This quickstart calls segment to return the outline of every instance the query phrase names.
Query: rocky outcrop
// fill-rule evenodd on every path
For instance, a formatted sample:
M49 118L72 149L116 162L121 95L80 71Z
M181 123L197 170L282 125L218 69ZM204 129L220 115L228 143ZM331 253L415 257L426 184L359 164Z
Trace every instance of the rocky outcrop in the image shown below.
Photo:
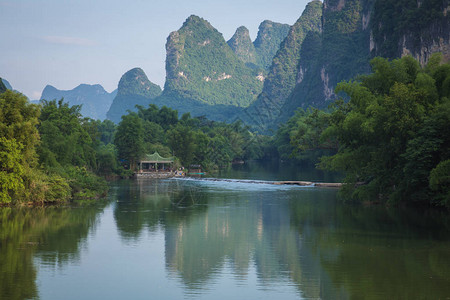
M229 41L230 47L219 32L208 21L193 15L188 18L179 30L171 33L167 39L166 48L167 53L166 64L166 80L163 95L166 99L186 99L197 101L203 104L212 105L227 105L241 107L246 107L255 100L262 88L262 82L257 77L262 74L253 68L246 66L244 61L251 62L255 61L255 53L247 29L243 27L239 28L234 37ZM232 46L237 54L233 53Z
M272 65L272 61L277 52L280 48L281 44L287 36L289 32L291 26L284 24L273 22L269 20L264 20L259 26L258 34L256 39L253 43L257 53L257 65L263 68L268 71Z
M450 60L450 5L448 0L442 1L436 1L426 0L414 2L404 0L400 0L394 3L392 3L387 0L377 0L372 13L372 24L371 28L372 40L371 46L372 56L381 56L389 58L396 58L407 55L411 55L424 66L433 53L440 52L443 54L443 58L446 62Z
M0 94L5 92L7 89L7 88L1 78L0 79Z
M11 85L6 79L2 78L0 78L6 89L12 90L13 89Z
M117 123L120 122L122 115L126 114L128 110L132 111L136 111L136 105L140 105L146 108L151 102L151 100L157 97L161 94L161 88L149 80L143 70L139 68L135 68L126 72L121 78L118 85L117 95L114 99L107 113L107 118Z
M279 118L282 113L282 109L286 101L292 93L297 83L299 71L298 66L301 60L301 50L303 42L309 32L321 32L322 28L322 24L321 20L322 14L322 3L319 1L312 1L306 7L302 15L291 28L287 36L281 45L279 50L273 60L270 71L264 82L263 91L255 102L238 117L244 121L253 126L260 131L265 131L273 122Z
M233 36L227 43L236 55L245 63L249 63L256 64L257 62L257 55L256 50L251 40L249 32L247 28L243 26L238 28Z

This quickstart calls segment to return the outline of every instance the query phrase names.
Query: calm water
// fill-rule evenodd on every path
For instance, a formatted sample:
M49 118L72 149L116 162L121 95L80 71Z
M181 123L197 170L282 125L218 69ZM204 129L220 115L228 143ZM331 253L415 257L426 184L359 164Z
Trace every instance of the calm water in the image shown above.
M280 186L244 182L173 179L169 180L141 180L119 181L112 184L110 195L106 201L83 206L11 209L0 208L0 299L25 299L29 298L52 299L450 299L450 218L447 212L403 210L343 205L336 202L336 190L306 187ZM243 165L220 173L218 177L243 179L335 181L335 176L284 166Z

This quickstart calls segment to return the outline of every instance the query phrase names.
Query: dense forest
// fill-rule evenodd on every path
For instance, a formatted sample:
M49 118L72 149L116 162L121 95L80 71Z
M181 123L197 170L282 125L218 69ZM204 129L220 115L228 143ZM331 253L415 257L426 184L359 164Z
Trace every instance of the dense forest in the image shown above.
M258 136L252 133L240 122L229 124L211 121L203 117L191 118L189 114L183 114L180 119L177 111L164 106L160 109L155 105L151 105L147 108L137 106L138 111L124 115L118 126L109 120L102 121L85 118L80 114L81 106L77 105L71 106L62 99L49 101L43 99L39 105L30 103L26 97L19 93L7 89L2 84L0 95L0 163L2 167L0 171L0 204L39 203L46 203L67 201L71 199L88 199L100 197L107 192L107 184L104 178L119 177L128 177L133 174L136 163L142 156L156 151L165 156L176 155L176 166L188 166L192 163L201 164L205 170L212 171L229 164L234 160L244 160L262 157L266 151L262 148L268 143L268 137Z
M32 104L20 93L8 90L2 84L0 98L0 160L2 167L0 171L0 203L38 202L45 203L80 198L95 198L107 193L105 177L130 177L135 170L137 161L145 155L157 152L166 157L175 156L175 167L199 164L210 173L233 162L254 159L273 159L290 160L300 164L316 164L320 168L342 172L346 177L341 194L345 200L376 202L392 205L405 204L418 204L450 206L450 100L450 64L442 64L440 54L435 54L424 68L410 56L392 60L377 57L371 61L372 73L338 85L335 92L341 97L326 110L310 109L296 111L295 115L279 128L274 136L258 135L240 121L229 124L209 120L204 117L193 117L187 112L180 117L177 111L164 106L160 108L153 104L147 107L137 106L137 111L124 115L118 125L109 120L102 121L85 118L80 114L81 106L70 106L62 100L42 101L40 105Z
M353 81L341 82L336 89L336 93L342 96L326 111L311 109L307 111L299 110L287 123L280 127L274 139L274 143L282 157L290 157L300 161L312 161L320 159L319 167L330 170L341 171L346 175L345 186L341 192L345 200L378 202L393 204L426 204L450 206L450 64L441 64L441 54L435 54L423 69L413 57L408 56L390 61L383 58L376 58L371 61L373 74L361 76Z

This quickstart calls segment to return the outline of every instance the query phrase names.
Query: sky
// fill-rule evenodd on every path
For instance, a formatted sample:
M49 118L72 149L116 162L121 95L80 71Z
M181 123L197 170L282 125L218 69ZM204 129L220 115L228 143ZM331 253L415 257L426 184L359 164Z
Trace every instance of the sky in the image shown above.
M13 88L23 93L32 100L39 99L44 88L48 83L61 90L70 90L82 83L89 84L101 84L109 93L116 89L121 76L127 71L135 67L143 68L149 80L163 87L165 79L165 43L170 32L178 30L186 19L193 14L206 19L224 36L225 40L229 40L239 26L245 26L249 29L252 40L256 38L259 24L266 20L293 25L300 16L308 1L304 0L171 0L12 0L6 1L0 0L0 25L2 38L0 38L0 77L9 81Z

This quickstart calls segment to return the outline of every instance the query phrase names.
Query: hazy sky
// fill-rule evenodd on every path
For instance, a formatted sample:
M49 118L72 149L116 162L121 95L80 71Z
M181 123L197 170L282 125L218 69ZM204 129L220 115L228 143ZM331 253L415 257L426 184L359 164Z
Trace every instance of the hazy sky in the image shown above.
M7 79L14 88L22 92L31 99L39 99L45 85L50 84L59 89L67 90L72 89L82 83L93 84L101 84L109 93L116 88L121 76L131 68L140 67L144 70L150 80L163 87L165 78L165 44L169 33L179 29L188 16L195 14L209 21L228 41L240 25L248 27L253 41L256 37L259 24L265 19L292 25L300 16L307 2L306 0L200 0L196 1L182 0L14 0L5 1L0 0L0 26L1 30L0 49L0 77Z

